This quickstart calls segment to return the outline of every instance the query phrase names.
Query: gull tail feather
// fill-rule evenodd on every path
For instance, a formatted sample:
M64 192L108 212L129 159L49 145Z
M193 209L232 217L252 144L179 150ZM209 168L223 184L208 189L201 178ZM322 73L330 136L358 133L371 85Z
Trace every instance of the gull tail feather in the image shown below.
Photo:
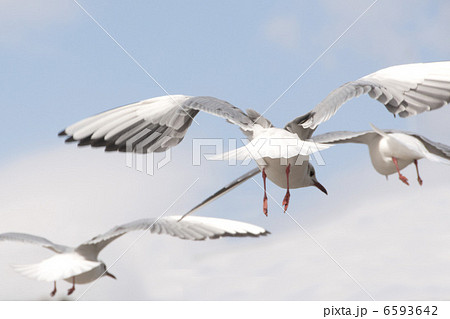
M386 133L380 129L375 126L374 124L370 123L370 125L375 132L384 137L389 138L391 137Z

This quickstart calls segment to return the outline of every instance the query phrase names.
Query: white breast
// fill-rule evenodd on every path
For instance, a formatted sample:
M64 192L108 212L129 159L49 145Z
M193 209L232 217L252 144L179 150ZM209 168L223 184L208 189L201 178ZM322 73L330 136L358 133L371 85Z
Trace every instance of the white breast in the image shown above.
M103 265L100 265L89 271L83 273L79 275L75 276L75 283L78 284L84 284L92 282L99 278L104 272L105 268L101 266ZM68 277L70 278L64 278L64 280L70 283L72 283L73 282L72 277Z
M292 157L286 160L282 158L281 159L263 158L264 162L268 165L263 166L258 164L258 165L261 170L264 168L268 178L270 180L278 186L285 189L287 188L287 184L286 171L287 165L290 164L289 187L293 189L298 188L309 186L306 182L306 175L308 167L309 156L301 156L296 157Z

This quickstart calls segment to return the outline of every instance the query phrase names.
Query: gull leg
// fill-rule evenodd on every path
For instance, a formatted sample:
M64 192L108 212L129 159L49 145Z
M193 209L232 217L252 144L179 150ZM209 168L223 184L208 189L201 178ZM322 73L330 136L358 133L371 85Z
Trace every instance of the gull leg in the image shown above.
M409 185L407 178L401 174L398 166L397 158L393 157L392 158L394 164L395 164L399 177L400 180L407 185Z
M290 162L286 168L287 187L287 189L286 194L283 200L282 204L284 207L284 208L285 213L288 207L290 198L289 186L289 182L290 166Z
M56 285L56 281L54 281L54 288L52 292L50 294L51 297L54 297L57 291Z
M268 200L266 190L266 178L267 176L265 172L265 168L263 168L262 173L264 188L263 208L263 211L266 216L268 216Z
M73 277L73 284L71 288L69 289L67 294L70 295L75 291L75 277Z
M416 169L417 175L417 179L420 185L422 186L423 182L423 181L420 176L419 173L418 165L418 161L416 160L414 160L414 162Z

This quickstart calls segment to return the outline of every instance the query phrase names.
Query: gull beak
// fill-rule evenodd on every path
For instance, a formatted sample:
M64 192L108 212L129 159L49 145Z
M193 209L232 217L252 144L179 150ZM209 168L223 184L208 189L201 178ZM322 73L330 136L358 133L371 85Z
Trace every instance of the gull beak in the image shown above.
M114 279L117 279L114 275L108 272L104 272L106 273L103 275L108 276Z
M328 195L326 188L321 184L317 181L312 181L314 182L314 186L315 186L320 190L327 195Z

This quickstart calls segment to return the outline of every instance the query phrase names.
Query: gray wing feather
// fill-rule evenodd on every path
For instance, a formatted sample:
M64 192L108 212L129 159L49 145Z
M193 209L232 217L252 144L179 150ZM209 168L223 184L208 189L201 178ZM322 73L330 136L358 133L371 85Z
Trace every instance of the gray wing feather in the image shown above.
M436 62L432 63L422 63L396 66L380 70L355 81L346 83L332 92L309 112L287 124L286 127L302 126L297 130L306 129L314 129L321 123L333 116L344 103L350 99L368 93L370 97L375 99L384 104L388 111L401 117L406 117L439 108L450 102L450 62Z
M12 233L6 233L0 234L0 241L12 241L32 244L39 245L43 247L51 250L57 253L63 253L71 248L66 246L56 244L50 241L45 238L24 233L16 233L10 232Z
M153 232L158 226L154 226L156 219L143 219L141 220L137 220L129 223L114 227L106 233L98 235L78 246L75 250L81 252L85 254L88 252L95 254L92 258L96 258L99 252L112 242L127 233L131 231L144 230L149 229L153 227Z
M352 132L350 131L336 131L314 136L312 139L314 142L326 144L358 143L369 144L372 139L378 137L378 133L371 131ZM427 150L431 153L444 158L450 159L450 146L441 143L435 142L423 136L418 134L405 131L389 129L384 129L386 130L381 130L387 133L400 133L409 135L419 139L423 144Z
M285 129L290 132L298 135L298 137L302 140L307 140L311 138L315 130L315 128L304 128L302 125L305 121L309 119L311 115L311 112L308 113L296 118L292 121L286 124L284 128Z
M187 100L183 105L183 107L205 112L224 118L232 123L237 125L245 129L251 129L253 122L242 110L223 100L214 97L202 96L194 97Z
M215 115L241 127L245 131L251 130L253 122L243 111L227 102L216 98L203 96L195 97L180 95L173 95L154 98L116 108L80 121L68 127L58 135L68 135L66 142L78 142L79 146L89 145L95 147L104 147L106 151L113 151L143 153L161 152L180 143L183 139L195 116L201 111Z
M191 214L196 211L202 207L224 195L232 190L252 177L256 175L260 172L259 168L255 168L250 171L239 177L216 192L210 196L183 215L181 219Z
M286 124L285 129L298 134L301 139L310 138L317 125L327 120L336 113L339 108L348 100L363 94L369 92L373 84L366 81L356 81L347 83L340 87L334 90L310 112L294 119L294 120ZM382 95L380 89L380 96ZM377 87L373 88L377 90Z
M450 146L440 143L432 141L429 139L423 136L413 133L409 133L413 136L421 140L427 150L431 153L436 155L447 159L450 160Z
M247 109L246 111L248 116L254 124L256 124L260 125L264 128L268 128L273 127L272 123L266 118L256 111L252 109ZM253 139L253 132L250 130L241 129L243 133L247 136L248 139Z
M79 252L96 252L96 256L89 256L92 258L97 256L100 251L110 243L121 236L131 231L144 230L148 230L152 233L157 234L165 234L183 239L192 240L203 240L208 238L213 239L228 236L248 236L255 237L268 234L269 232L260 227L246 223L235 221L217 218L190 216L179 222L180 216L168 216L159 218L137 220L129 223L118 226L103 234L97 236L77 247L75 250Z
M349 131L333 131L335 132L330 132L312 137L312 140L317 143L330 144L355 143L368 144L372 138L378 135L376 132L372 131L353 132Z

